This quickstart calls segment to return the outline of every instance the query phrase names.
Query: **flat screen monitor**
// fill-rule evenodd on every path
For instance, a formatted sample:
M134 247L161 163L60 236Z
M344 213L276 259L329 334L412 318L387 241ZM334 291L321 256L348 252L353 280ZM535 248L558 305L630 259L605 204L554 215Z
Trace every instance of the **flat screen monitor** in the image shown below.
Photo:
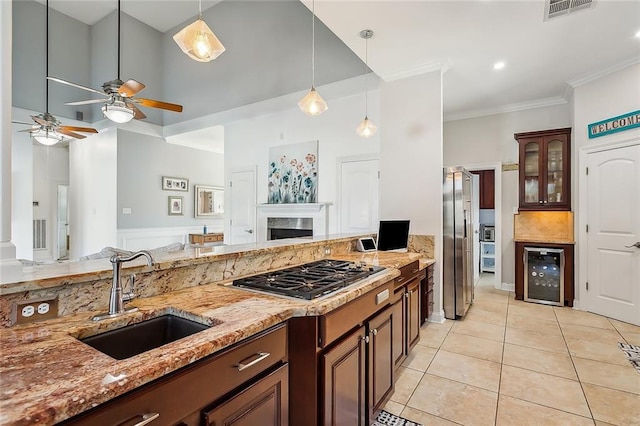
M409 228L410 222L409 220L390 220L388 221L380 221L377 244L380 251L407 251L408 245Z

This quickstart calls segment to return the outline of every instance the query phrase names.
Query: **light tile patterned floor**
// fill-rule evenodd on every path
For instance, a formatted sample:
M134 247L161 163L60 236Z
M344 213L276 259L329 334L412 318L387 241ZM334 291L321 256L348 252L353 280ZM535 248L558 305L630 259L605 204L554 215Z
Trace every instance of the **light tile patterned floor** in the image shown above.
M640 327L586 312L513 300L513 294L493 289L493 276L485 273L476 287L475 302L464 320L425 324L422 328L420 342L399 370L394 393L386 407L388 411L427 425L599 425L640 425L640 374L630 364L617 346L617 341L640 345Z

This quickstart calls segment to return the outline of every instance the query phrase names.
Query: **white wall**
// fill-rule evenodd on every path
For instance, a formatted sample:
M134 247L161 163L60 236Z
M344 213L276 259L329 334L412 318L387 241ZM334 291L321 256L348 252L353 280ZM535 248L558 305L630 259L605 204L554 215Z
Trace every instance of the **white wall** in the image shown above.
M85 139L71 141L69 148L70 176L69 198L70 234L70 259L96 252L107 246L115 246L117 221L116 209L117 197L117 128L110 128L101 131L99 134L90 136Z
M32 222L33 216L33 193L34 165L32 160L33 150L33 144L28 133L20 131L26 126L12 125L12 156L11 169L12 173L11 222L11 240L16 247L16 259L24 259L33 260ZM20 119L25 118L20 114ZM16 114L13 115L17 119Z
M444 162L446 166L456 165L471 166L476 164L497 163L518 163L518 144L513 137L514 133L568 127L572 125L570 104L559 105L455 121L444 122ZM514 209L518 209L518 170L502 172L502 192L496 196L502 196L502 223L496 225L502 227L502 282L512 285L515 281L514 245L513 240L513 223Z
M380 183L380 220L401 219L411 219L410 233L415 234L435 235L436 262L434 273L434 314L437 319L443 318L442 307L441 275L442 245L442 186L443 182L442 129L442 74L437 71L391 82L386 82L381 85L381 113L380 132L381 136L380 163L381 176Z
M297 108L294 101L289 109L268 115L236 121L225 125L225 173L228 191L229 174L233 169L257 165L257 203L267 203L268 167L269 147L318 140L319 144L318 167L318 202L326 202L335 203L329 207L329 234L338 232L337 223L337 158L370 153L379 154L379 135L367 139L360 138L355 134L355 129L364 116L364 93L335 99L326 99L330 108L320 116L308 117ZM375 123L379 123L379 92L369 92L369 116ZM321 87L318 91L323 94Z
M573 168L573 204L576 209L575 225L576 247L576 276L575 283L576 299L580 300L580 295L584 290L585 284L588 280L587 269L587 235L584 230L587 223L587 192L585 170L587 152L613 145L618 145L632 143L640 143L640 128L620 132L588 140L588 124L638 110L640 106L640 64L636 64L574 88L574 127L573 131L574 147L574 163L578 166ZM589 309L581 303L579 307Z

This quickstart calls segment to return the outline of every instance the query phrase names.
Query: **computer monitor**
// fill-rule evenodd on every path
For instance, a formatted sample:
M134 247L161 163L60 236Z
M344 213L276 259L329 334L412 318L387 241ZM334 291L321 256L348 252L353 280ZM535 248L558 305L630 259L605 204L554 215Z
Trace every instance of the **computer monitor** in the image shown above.
M380 221L377 243L379 251L395 251L406 252L408 247L408 241L410 221L408 220L390 220L386 221Z

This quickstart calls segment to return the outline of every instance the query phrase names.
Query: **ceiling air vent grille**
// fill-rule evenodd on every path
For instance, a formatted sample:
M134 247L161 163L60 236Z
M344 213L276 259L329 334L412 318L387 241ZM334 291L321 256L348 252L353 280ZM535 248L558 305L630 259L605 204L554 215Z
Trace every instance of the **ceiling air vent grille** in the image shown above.
M545 16L545 20L547 20L592 7L595 3L596 0L546 0Z

